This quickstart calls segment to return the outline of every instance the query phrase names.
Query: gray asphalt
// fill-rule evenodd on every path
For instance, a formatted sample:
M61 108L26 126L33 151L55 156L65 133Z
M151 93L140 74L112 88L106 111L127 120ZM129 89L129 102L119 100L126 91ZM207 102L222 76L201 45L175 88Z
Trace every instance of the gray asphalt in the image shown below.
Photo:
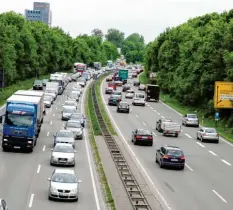
M58 210L70 209L73 210L77 209L96 210L100 210L105 209L100 191L100 187L98 183L95 170L89 145L88 138L86 137L82 140L76 141L76 164L75 169L78 176L82 181L80 188L80 197L78 202L64 202L48 201L48 188L49 184L47 178L51 176L52 172L56 167L50 166L50 160L53 136L56 132L63 128L63 122L61 120L61 108L66 99L65 95L72 89L72 84L69 84L61 97L59 95L54 105L50 108L47 111L38 141L33 153L22 153L4 152L0 151L0 196L6 200L9 209L15 209L19 210L32 209L39 210L43 209ZM93 178L91 175L88 158L88 154L90 154L90 160L93 171ZM94 194L93 181L96 186ZM1 111L2 113L4 110L4 106ZM83 105L80 105L83 110ZM87 147L89 152L87 154ZM99 209L97 206L99 202Z
M233 170L232 166L233 162L233 147L221 140L219 144L201 143L196 139L197 128L187 127L182 127L183 131L178 138L172 137L165 137L155 130L156 121L162 117L169 117L175 121L181 123L182 117L162 103L150 102L144 107L131 106L131 110L130 114L116 113L116 107L107 105L110 112L122 134L141 163L149 176L172 210L204 210L208 209L215 210L229 210L233 208L233 200L231 199L233 192L233 184L232 180ZM178 146L184 150L187 165L183 171L166 169L160 169L155 162L155 157L156 149L164 144ZM143 128L151 130L154 134L154 143L153 147L137 146L133 145L131 141L131 134L132 130L138 128ZM109 95L103 94L106 104ZM131 104L133 102L129 99L125 99L123 93L123 98ZM106 81L102 88L103 93L106 86ZM131 79L128 83L132 83ZM133 88L138 92L137 88Z

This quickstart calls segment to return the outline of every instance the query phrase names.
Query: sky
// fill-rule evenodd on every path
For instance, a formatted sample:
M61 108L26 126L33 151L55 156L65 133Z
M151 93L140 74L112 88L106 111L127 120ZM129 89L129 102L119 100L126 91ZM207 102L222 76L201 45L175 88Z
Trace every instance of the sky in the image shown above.
M153 40L168 27L176 26L185 22L189 19L198 16L208 13L217 12L219 13L233 9L233 0L115 0L117 1L109 0L48 0L47 2L51 4L52 16L52 26L60 26L65 32L69 32L71 36L75 37L80 34L90 34L94 28L100 28L105 34L109 28L116 28L125 33L125 36L135 32L143 35L147 43ZM9 11L13 11L24 14L24 10L33 8L33 0L1 0L0 13Z

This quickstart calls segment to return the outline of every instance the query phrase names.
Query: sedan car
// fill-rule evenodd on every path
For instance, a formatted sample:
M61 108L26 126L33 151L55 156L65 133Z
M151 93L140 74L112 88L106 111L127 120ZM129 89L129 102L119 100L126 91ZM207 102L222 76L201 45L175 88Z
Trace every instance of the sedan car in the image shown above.
M44 98L44 103L45 107L50 108L53 103L53 97L49 95L45 95Z
M78 180L77 176L74 170L68 169L55 169L52 174L51 178L48 178L48 181L50 181L49 187L49 191L48 196L49 200L55 199L64 200L71 200L78 201L79 195L79 183L81 183L81 180Z
M80 121L74 120L70 120L66 123L65 128L65 129L73 132L75 139L83 139L83 128Z
M73 113L71 116L70 120L72 120L79 121L83 127L85 127L85 123L86 117L81 113Z
M118 113L121 112L129 113L130 109L129 104L126 102L120 101L122 102L118 103L117 110Z
M213 141L211 142L219 143L219 135L215 128L212 128L205 127L201 128L201 129L197 131L197 139L203 141L201 142L208 141Z
M0 199L0 210L8 210L8 208L5 200L1 198Z
M197 115L198 114L188 114L184 115L184 116L182 120L182 124L186 126L192 126L199 127L199 119Z
M125 96L125 98L132 99L134 96L134 92L135 94L134 90L130 89L131 90L127 90Z
M66 121L70 119L71 115L76 111L76 106L63 106L62 109L62 120L66 120Z
M134 145L141 144L146 144L150 146L154 145L153 144L153 137L152 133L148 130L138 129L134 129L136 130L132 131L132 142L134 142Z
M146 91L144 90L146 90L146 86L144 84L140 84L138 88L138 90Z
M75 137L72 131L66 130L60 130L60 131L56 133L57 134L53 136L54 138L54 144L53 142L54 147L55 147L57 143L63 143L70 144L74 147L72 148L75 148Z
M162 167L167 166L177 167L183 170L185 166L185 159L183 151L178 147L173 146L169 146L165 145L166 146L162 146L160 149L156 150L156 160L155 160L160 166L160 168L164 168Z
M125 91L130 90L131 87L130 84L125 84L122 89L123 92L127 92Z
M74 100L69 100L65 101L65 103L61 106L73 106L74 108L74 105L77 109L77 102Z
M71 144L59 143L57 143L54 148L55 149L51 149L52 152L50 162L51 165L66 165L75 166L75 152L76 152Z
M113 92L113 87L107 87L105 90L105 94L112 94Z
M108 105L118 105L118 104L121 100L121 95L111 95L108 100Z

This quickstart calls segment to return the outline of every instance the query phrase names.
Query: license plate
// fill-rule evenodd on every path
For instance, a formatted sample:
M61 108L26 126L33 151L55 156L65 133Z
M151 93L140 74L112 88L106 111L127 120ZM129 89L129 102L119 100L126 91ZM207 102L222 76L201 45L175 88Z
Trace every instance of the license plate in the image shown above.
M146 139L148 138L144 136L141 138Z
M22 147L18 146L14 146L14 149L20 149Z
M59 193L60 196L66 196L66 193Z
M171 161L177 162L179 160L175 159L171 159Z

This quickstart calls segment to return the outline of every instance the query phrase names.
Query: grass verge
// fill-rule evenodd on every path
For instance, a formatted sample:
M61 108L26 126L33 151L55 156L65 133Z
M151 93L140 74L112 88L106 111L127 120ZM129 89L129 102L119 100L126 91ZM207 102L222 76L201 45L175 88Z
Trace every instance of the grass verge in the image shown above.
M141 84L149 84L149 79L147 77L145 72L142 72L139 76L139 80Z
M117 136L117 134L115 130L112 125L110 118L109 118L104 106L101 96L101 84L104 79L107 76L103 76L101 77L97 80L96 87L96 91L97 99L102 115L105 122L111 134Z
M94 136L94 132L93 125L98 124L96 117L95 118L92 116L94 107L93 106L93 102L94 101L90 100L91 93L91 89L90 87L87 91L87 95L88 95L87 101L85 104L85 113L89 120L88 127L88 133L92 149L94 157L97 170L98 173L100 178L101 183L104 189L105 199L106 203L110 206L111 210L116 210L115 203L113 198L111 192L103 167L96 142ZM90 106L90 103L92 103L92 106Z

